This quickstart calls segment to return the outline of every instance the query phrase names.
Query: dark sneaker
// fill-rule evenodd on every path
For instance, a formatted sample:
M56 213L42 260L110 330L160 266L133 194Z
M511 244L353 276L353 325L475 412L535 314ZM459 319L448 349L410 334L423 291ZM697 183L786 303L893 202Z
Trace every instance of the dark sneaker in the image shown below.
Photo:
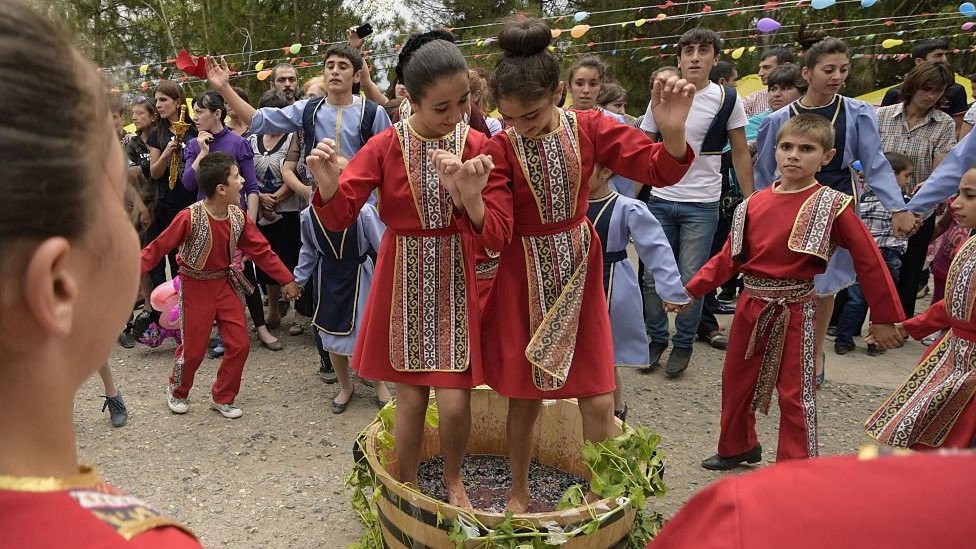
M129 330L121 332L121 333L118 339L118 342L121 347L128 349L134 348L136 341L132 334Z
M628 407L625 402L623 409L619 410L614 410L614 416L622 422L626 422L628 411Z
M757 445L749 451L734 456L726 457L716 454L702 461L701 466L706 469L721 471L726 471L736 468L739 464L744 463L754 464L760 462L762 458L762 450L761 445Z
M867 355L874 357L879 356L885 354L886 350L881 348L874 344L867 344Z
M127 409L120 393L119 393L112 397L104 396L105 400L101 411L104 412L108 409L110 416L110 420L113 427L121 427L125 425L127 421Z
M728 346L728 338L721 330L715 330L707 335L699 336L699 339L708 342L711 347L720 350L725 350Z
M678 377L686 370L689 364L692 353L692 349L675 347L672 351L666 365L665 372L668 377Z
M641 368L641 371L646 372L650 372L660 366L660 361L661 357L668 347L667 343L663 343L651 342L648 347L649 351L649 365Z
M835 342L834 348L836 355L844 355L856 349L856 345L852 343L840 342Z
M736 310L736 304L733 302L725 303L719 302L714 308L714 314L719 315L733 315Z
M736 294L736 290L734 287L732 288L723 289L717 296L717 300L720 302L731 302L735 300Z
M151 314L147 311L143 311L132 320L131 335L135 340L139 340L149 327L152 322Z
M837 328L836 326L829 326L827 330L826 335L831 337L835 337Z
M337 377L327 353L320 353L320 367L318 374L325 383L330 384L337 383Z

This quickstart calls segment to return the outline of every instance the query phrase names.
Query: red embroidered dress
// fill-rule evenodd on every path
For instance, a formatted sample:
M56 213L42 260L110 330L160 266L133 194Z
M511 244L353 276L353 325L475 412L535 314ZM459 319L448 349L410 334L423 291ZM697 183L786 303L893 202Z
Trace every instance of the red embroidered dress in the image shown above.
M929 348L916 368L904 383L869 419L865 426L869 435L886 445L898 447L946 447L967 448L976 446L976 407L973 396L976 391L976 236L963 243L952 263L947 276L945 298L933 304L923 313L904 322L904 326L913 338L920 339L939 330L946 330L942 337Z
M612 340L602 280L602 258L598 238L586 217L588 205L588 182L596 162L628 178L658 186L674 185L686 172L694 156L689 147L684 165L672 158L660 143L655 143L635 129L596 112L561 111L558 129L548 135L527 140L510 128L491 139L487 150L495 164L484 194L487 208L482 236L487 248L502 251L495 279L484 310L484 346L487 381L499 392L510 397L532 399L582 397L607 393L614 389ZM513 212L514 220L503 214L493 212Z
M458 153L465 160L481 152L487 139L461 124L452 133L437 139L427 139L414 132L406 119L375 136L353 157L342 174L338 191L327 203L315 192L312 206L328 229L339 232L352 224L373 189L378 189L380 218L387 226L378 254L374 276L351 365L364 378L422 386L470 388L483 382L480 345L480 322L475 269L475 239L462 237L461 230L470 231L463 214L458 213L428 158L428 151L439 148Z

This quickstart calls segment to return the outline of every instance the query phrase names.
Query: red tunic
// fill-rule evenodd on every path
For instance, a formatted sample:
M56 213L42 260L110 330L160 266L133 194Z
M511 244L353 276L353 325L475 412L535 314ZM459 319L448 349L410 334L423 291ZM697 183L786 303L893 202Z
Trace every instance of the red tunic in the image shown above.
M151 506L99 480L97 472L83 467L79 475L64 478L38 477L11 477L0 475L0 547L12 548L57 549L69 547L79 549L136 549L178 549L202 547L188 529Z
M583 397L607 393L615 389L612 339L602 280L602 258L598 236L586 217L589 190L588 181L597 162L628 178L656 186L674 185L686 172L694 156L689 146L684 165L671 157L661 143L654 143L637 129L621 124L597 111L582 112L564 112L559 129L549 135L517 144L520 139L511 129L492 138L487 149L495 164L485 191L487 210L482 235L486 247L502 252L495 280L485 307L483 344L489 385L508 397L535 399ZM540 316L538 294L553 296L552 286L562 286L561 298L552 303L544 318L553 325L555 337L540 337L533 324ZM539 363L550 359L549 355L561 357L570 368L566 377L541 375ZM551 176L526 178L526 167ZM532 255L533 271L527 271L526 245ZM576 266L571 277L566 268ZM536 357L531 363L526 354Z
M282 285L286 285L294 279L292 274L271 249L269 244L261 232L251 220L245 216L245 225L236 247L252 260L259 267ZM141 257L142 272L146 273L162 259L169 251L182 245L190 232L190 210L187 208L180 211L166 230L142 250ZM212 245L203 270L214 271L227 269L230 265L229 242L231 231L231 223L229 217L222 220L215 219L208 214L210 224ZM179 254L176 262L182 267L187 265Z
M481 153L487 140L482 134L461 125L456 133L438 140L423 139L400 122L371 138L342 171L338 192L326 203L316 191L311 204L328 229L340 231L352 224L373 190L378 190L380 219L388 226L380 246L372 283L351 364L361 377L420 386L469 388L483 383L480 329L480 311L475 273L476 239L460 237L462 231L471 232L462 212L456 212L431 169L426 148L455 146L463 140L463 160ZM405 164L404 146L410 162Z
M787 547L791 549L818 549L830 547L881 547L894 549L972 547L976 529L976 453L946 454L918 454L861 460L852 456L830 457L779 464L752 473L724 478L704 489L683 506L648 546L652 549L767 549Z
M735 228L720 253L712 258L685 286L689 294L696 298L703 296L740 272L748 276L765 279L806 281L810 286L808 298L787 303L780 319L790 315L782 336L774 341L764 333L773 322L764 322L758 333L753 355L748 358L750 340L767 304L765 300L751 297L748 290L740 299L731 325L722 378L722 414L718 453L727 457L747 452L758 444L753 404L758 385L771 390L772 386L779 392L780 424L777 460L814 457L818 452L814 375L814 321L815 303L812 293L812 278L826 269L825 258L791 249L788 244L795 227L807 222L797 234L814 234L819 226L817 217L804 220L799 213L809 198L821 188L818 184L798 192L774 192L780 185L776 184L749 197L743 207L747 206L744 230ZM853 204L847 204L834 219L829 234L830 242L850 251L875 323L894 323L904 318L894 285L871 235L853 211ZM781 357L767 380L761 378L766 350ZM742 262L733 260L732 238L742 233Z

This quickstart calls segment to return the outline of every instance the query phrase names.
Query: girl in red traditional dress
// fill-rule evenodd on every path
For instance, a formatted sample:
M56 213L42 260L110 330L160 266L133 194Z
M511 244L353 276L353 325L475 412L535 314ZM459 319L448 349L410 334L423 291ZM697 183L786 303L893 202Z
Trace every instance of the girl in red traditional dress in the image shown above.
M933 304L923 313L897 325L903 337L921 339L934 332L945 330L940 338L929 348L916 368L907 379L869 419L865 426L869 435L888 446L917 448L934 447L969 448L976 446L976 407L973 397L976 392L976 237L971 237L961 245L948 270L944 298ZM950 206L961 228L976 229L976 169L969 169L960 180L958 195Z
M394 429L397 480L416 484L420 447L430 387L435 388L439 413L439 434L444 463L443 481L451 504L471 507L459 475L470 430L470 389L483 382L479 308L475 277L475 238L463 238L461 233L479 231L486 211L477 191L463 204L454 187L444 184L431 158L435 153L485 162L479 155L487 139L460 122L468 107L469 83L465 60L454 44L436 39L415 50L403 70L412 115L370 139L339 175L335 145L330 139L321 140L307 161L318 185L311 204L327 229L339 232L351 224L374 189L378 192L380 219L388 226L381 243L371 289L351 364L362 378L396 382L397 402Z
M492 84L498 107L510 127L490 140L487 151L495 165L484 192L486 211L482 237L487 247L501 252L497 274L484 311L484 347L487 381L500 393L509 397L508 444L513 480L509 510L522 513L529 507L528 470L535 424L543 399L579 398L585 440L600 441L611 436L613 425L614 356L603 282L603 265L598 237L586 217L590 176L596 162L632 179L656 186L674 185L686 172L694 156L684 139L684 126L695 88L677 77L654 82L653 99L655 114L662 127L663 143L654 143L637 129L624 125L597 111L566 111L557 107L563 90L557 61L547 52L552 32L541 20L529 19L507 25L497 37L504 53L496 67ZM476 172L478 167L467 161L465 173ZM458 189L466 189L468 181L458 178Z

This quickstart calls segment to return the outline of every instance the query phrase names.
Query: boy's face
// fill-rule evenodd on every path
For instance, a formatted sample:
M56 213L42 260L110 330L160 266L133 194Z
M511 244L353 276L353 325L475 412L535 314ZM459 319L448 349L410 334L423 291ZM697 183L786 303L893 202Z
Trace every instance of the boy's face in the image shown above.
M976 170L970 168L963 176L960 182L959 189L959 194L950 206L955 213L961 227L971 229L976 227Z
M325 80L325 85L330 95L335 94L342 94L349 93L352 89L354 84L359 82L360 73L354 69L351 61L344 57L337 55L330 55L325 62L323 75Z
M238 167L236 165L231 167L230 173L225 183L218 185L217 190L217 194L222 197L227 205L239 205L241 201L241 193L244 181L240 174Z
M903 191L908 189L908 183L910 179L914 173L914 167L909 167L897 173L896 174L896 180L899 186Z
M810 136L796 133L787 133L782 135L777 143L775 154L778 168L784 181L800 181L813 180L815 174L833 158L836 149L825 150L819 142Z
M693 83L700 83L708 81L709 74L718 59L715 50L711 44L687 44L680 50L678 60L678 66L682 77Z

